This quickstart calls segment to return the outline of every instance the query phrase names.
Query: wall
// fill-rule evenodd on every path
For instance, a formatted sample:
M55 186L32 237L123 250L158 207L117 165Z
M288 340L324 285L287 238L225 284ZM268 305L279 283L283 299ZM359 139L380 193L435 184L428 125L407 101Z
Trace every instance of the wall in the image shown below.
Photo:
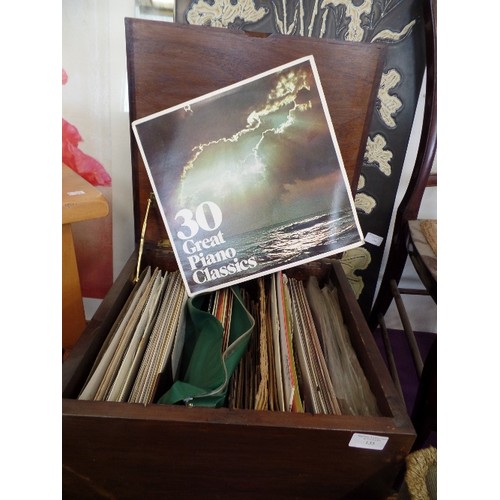
M113 237L113 274L115 278L134 249L129 123L128 118L124 17L133 17L135 0L70 0L62 2L62 64L68 75L68 82L62 91L62 113L64 118L76 126L84 140L79 148L100 161L112 177L112 192L111 196ZM87 317L92 316L100 300L84 298L84 304Z

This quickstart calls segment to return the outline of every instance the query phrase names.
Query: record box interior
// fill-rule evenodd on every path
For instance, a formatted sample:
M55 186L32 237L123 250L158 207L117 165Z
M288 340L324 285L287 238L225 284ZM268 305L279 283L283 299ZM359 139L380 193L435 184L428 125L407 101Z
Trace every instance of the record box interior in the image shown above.
M159 211L152 204L143 243L141 233L151 188L135 140L131 136L136 237L137 247L62 367L62 415L63 495L73 498L178 498L200 496L207 498L232 498L264 496L270 498L386 498L415 438L413 427L337 258L325 259L287 270L295 279L306 280L313 274L321 281L329 280L337 286L340 306L349 336L379 408L378 416L334 415L222 408L194 408L190 406L78 400L78 396L113 325L133 288L138 266L157 266L164 270L177 269ZM128 65L130 122L226 86L303 56L314 54L352 190L356 188L367 135L367 126L375 102L385 50L384 46L280 36L265 36L213 28L195 27L157 21L125 19Z

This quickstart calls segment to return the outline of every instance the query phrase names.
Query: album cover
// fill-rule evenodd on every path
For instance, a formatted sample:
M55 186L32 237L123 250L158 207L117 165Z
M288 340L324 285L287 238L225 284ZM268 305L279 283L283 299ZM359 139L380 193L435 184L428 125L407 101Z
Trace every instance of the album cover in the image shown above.
M291 62L219 90L135 121L131 124L189 296L218 289L338 253L362 245L363 238L330 114L336 110L328 110L313 55Z

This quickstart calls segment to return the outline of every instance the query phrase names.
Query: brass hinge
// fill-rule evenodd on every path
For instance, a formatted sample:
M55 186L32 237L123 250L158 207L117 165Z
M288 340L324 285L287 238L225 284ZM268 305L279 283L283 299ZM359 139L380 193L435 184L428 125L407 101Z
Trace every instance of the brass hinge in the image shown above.
M139 247L138 258L134 283L138 282L140 274L140 266L142 258L144 243L146 230L150 207L155 198L154 193L150 193L147 204L141 232L140 242Z
M162 239L157 242L157 246L160 248L172 249L172 245L169 239Z

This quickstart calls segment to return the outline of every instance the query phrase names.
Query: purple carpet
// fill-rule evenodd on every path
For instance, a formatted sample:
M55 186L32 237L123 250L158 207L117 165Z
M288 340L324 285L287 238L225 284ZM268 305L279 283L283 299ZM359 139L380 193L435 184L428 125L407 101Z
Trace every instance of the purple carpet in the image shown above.
M409 345L404 332L399 330L388 330L389 337L391 344L406 405L409 416L413 411L419 385L419 380ZM425 332L415 332L415 336L424 364L436 337L436 334ZM374 337L381 353L384 359L386 360L385 350L380 330L377 329L374 333ZM433 432L426 443L437 448L437 433Z

